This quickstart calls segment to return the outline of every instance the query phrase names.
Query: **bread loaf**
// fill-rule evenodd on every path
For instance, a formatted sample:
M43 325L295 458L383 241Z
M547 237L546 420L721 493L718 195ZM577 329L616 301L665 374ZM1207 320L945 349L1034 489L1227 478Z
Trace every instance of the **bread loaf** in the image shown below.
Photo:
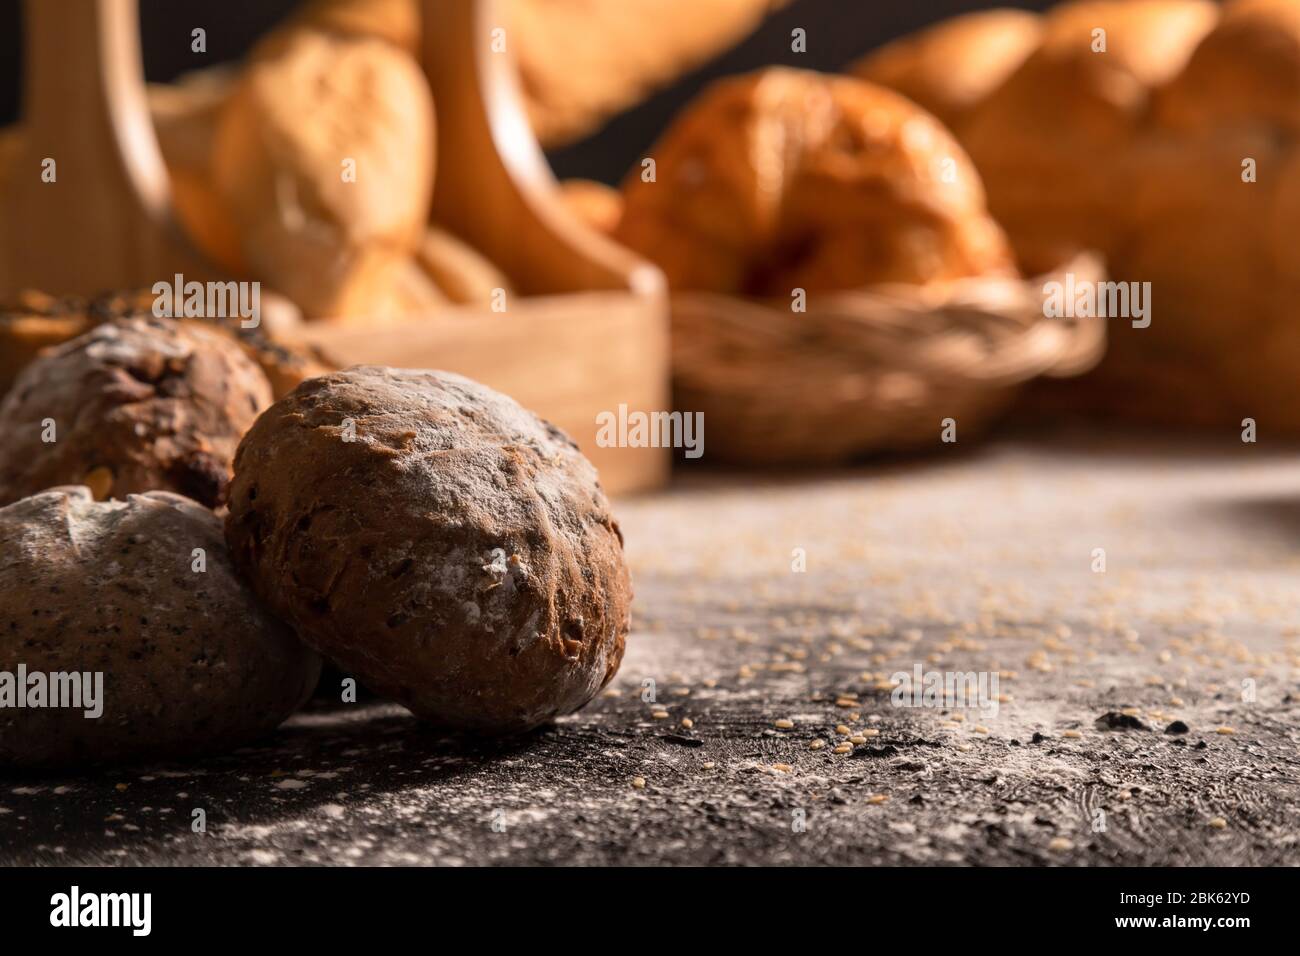
M891 43L865 57L850 69L850 73L905 95L955 131L960 129L971 109L983 101L997 87L1037 48L1042 38L1042 17L1026 11L998 8L955 17Z

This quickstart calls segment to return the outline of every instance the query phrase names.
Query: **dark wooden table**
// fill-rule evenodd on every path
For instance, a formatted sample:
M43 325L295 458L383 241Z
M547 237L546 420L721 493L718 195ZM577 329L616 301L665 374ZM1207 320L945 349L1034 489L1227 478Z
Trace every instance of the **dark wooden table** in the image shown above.
M387 704L314 705L263 746L203 762L62 777L0 779L0 860L11 863L421 864L562 863L1298 864L1300 851L1300 450L1241 444L1230 434L1217 443L1058 437L1011 438L917 463L786 479L707 475L620 506L637 587L637 624L614 686L583 712L524 739L490 745L442 737ZM888 685L892 674L999 675L973 707L896 705ZM203 810L207 832L193 832L194 810Z

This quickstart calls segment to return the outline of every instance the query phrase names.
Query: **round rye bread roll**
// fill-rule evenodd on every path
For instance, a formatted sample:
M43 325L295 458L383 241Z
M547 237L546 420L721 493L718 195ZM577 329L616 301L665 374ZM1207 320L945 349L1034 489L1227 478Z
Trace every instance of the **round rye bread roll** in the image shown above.
M242 744L274 729L308 698L319 676L320 659L260 607L229 561L217 516L191 500L164 491L130 496L124 501L96 502L84 486L51 489L0 509L0 704L0 767L73 767L104 762L191 755Z
M379 694L392 698L431 723L486 734L524 731L583 706L613 677L621 660L629 624L630 582L619 529L592 466L565 434L503 395L458 375L436 371L358 367L308 380L261 415L238 449L225 533L233 559L261 597L311 645Z
M85 484L99 500L153 490L178 492L214 508L223 502L234 450L243 434L273 397L265 374L230 336L198 324L146 316L108 321L42 355L21 372L0 407L6 439L0 445L0 506L58 485Z

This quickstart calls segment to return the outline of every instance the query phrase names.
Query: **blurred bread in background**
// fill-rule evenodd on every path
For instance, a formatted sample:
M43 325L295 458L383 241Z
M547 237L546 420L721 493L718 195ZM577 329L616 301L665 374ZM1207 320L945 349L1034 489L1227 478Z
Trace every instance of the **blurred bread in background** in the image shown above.
M1000 85L1037 48L1042 38L1042 17L1031 12L1002 7L955 17L879 48L850 68L850 73L903 94L955 130L964 122L970 110Z
M550 148L571 142L596 129L605 120L739 41L773 11L786 5L790 0L711 0L706 6L695 0L503 0L508 16L508 44L518 65L520 85L532 125L542 145Z
M1115 194L1129 191L1116 172L1115 158L1131 148L1145 120L1153 91L1181 71L1199 40L1215 25L1216 7L1209 0L1094 0L1055 7L1045 18L1043 42L1007 80L974 109L963 129L963 141L984 178L992 212L1007 229L1024 270L1034 273L1048 271L1082 248L1111 253L1119 231Z
M302 4L286 24L288 29L307 28L337 33L346 36L367 36L384 40L413 56L419 55L421 32L421 17L417 0L309 0Z
M623 198L618 190L603 183L585 179L567 179L559 184L562 199L570 210L580 219L602 234L613 236L623 215Z
M512 291L511 283L502 271L467 243L441 228L432 226L427 229L416 251L415 258L421 269L451 302L459 304L473 304L488 309L497 290Z
M299 29L277 33L259 45L222 111L212 160L215 182L238 229L243 257L252 270L299 305L308 318L349 314L358 296L368 299L396 261L412 252L423 233L431 199L434 169L434 120L431 96L419 64L384 40Z
M788 297L796 287L811 293L886 283L918 284L1014 271L1004 233L987 214L981 180L961 147L938 121L901 96L860 80L782 68L772 68L717 83L683 112L650 154L655 163L655 181L644 181L641 166L630 172L623 186L625 209L615 237L664 269L671 289Z

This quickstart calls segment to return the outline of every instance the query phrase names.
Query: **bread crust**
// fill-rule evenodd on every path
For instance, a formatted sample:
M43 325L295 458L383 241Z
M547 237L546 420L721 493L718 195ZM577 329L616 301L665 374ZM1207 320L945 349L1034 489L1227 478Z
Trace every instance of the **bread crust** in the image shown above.
M357 367L306 382L260 417L237 452L225 534L234 560L257 592L303 639L373 690L399 702L427 721L452 728L493 733L523 731L581 707L614 676L623 653L631 593L620 533L592 466L565 435L508 398L466 378L443 372Z
M267 378L231 338L199 324L140 317L112 320L44 354L24 369L0 407L8 438L0 447L0 504L7 504L56 485L89 484L99 499L155 490L180 492L212 508L222 503L235 449L242 435L273 398Z
M130 496L124 501L96 502L87 487L54 488L0 509L0 672L102 672L102 716L91 720L76 708L0 709L0 767L80 767L99 763L193 755L236 746L270 732L308 698L319 676L320 660L264 611L230 564L216 515L182 496L159 492ZM197 572L195 548L202 551L203 570Z

